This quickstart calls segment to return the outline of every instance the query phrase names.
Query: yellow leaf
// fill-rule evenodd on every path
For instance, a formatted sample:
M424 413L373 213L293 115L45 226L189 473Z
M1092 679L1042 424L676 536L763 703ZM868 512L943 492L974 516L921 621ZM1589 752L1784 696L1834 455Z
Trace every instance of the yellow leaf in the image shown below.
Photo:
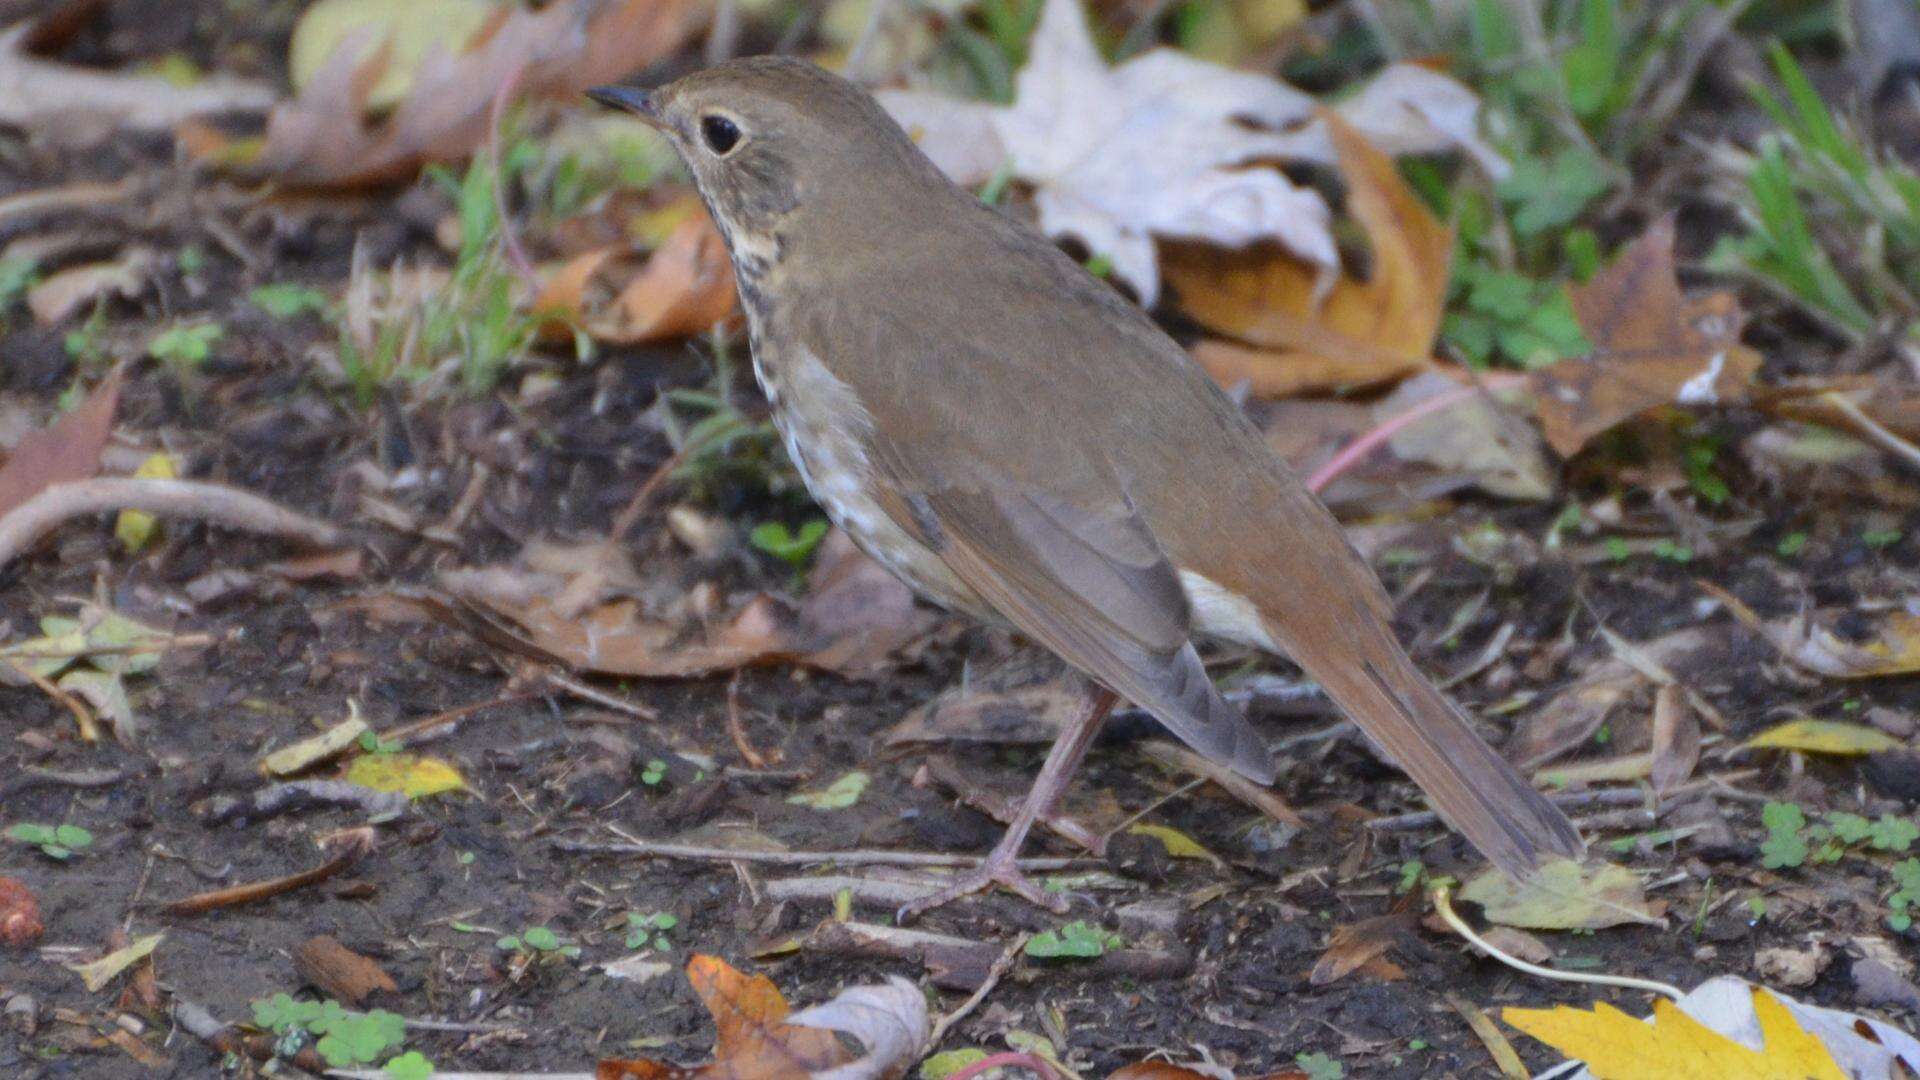
M346 777L349 782L381 791L399 791L414 799L466 788L463 777L454 767L436 758L397 753L363 755L352 762Z
M335 756L350 748L369 727L350 703L350 716L345 720L309 738L279 749L262 759L261 768L264 773L275 776L285 776L297 773L319 762Z
M1137 824L1128 829L1128 834L1151 837L1159 840L1169 855L1176 858L1202 859L1218 865L1222 861L1207 849L1182 832L1167 826L1144 824Z
M161 932L142 938L123 948L113 951L97 960L86 964L65 965L80 976L89 991L98 992L122 972L151 953L164 936Z
M136 510L122 510L116 519L115 536L129 553L138 553L150 541L158 523L152 514ZM178 474L173 457L165 452L157 452L146 458L133 474L136 479L175 479Z
M788 797L787 803L822 811L844 809L855 805L870 783L870 777L866 772L856 770L845 774L826 788L797 793Z
M1632 922L1658 924L1662 921L1647 904L1638 878L1626 868L1605 862L1586 867L1567 858L1545 863L1524 882L1518 882L1492 867L1473 877L1459 891L1461 899L1483 905L1487 919L1510 926L1538 929L1596 929Z
M388 48L388 63L368 93L368 108L383 109L398 105L410 92L416 71L435 51L450 56L461 54L499 12L499 5L489 0L421 0L397 5L389 0L321 0L307 8L294 29L289 48L290 75L295 89L304 89L337 49L356 42L364 57L383 44Z
M1505 1022L1562 1053L1585 1062L1597 1080L1719 1080L1736 1076L1745 1080L1847 1080L1845 1075L1821 1041L1800 1027L1786 1007L1765 990L1754 987L1754 1008L1761 1030L1764 1050L1754 1051L1706 1027L1663 998L1656 1003L1651 1025L1600 1002L1592 1012L1561 1006L1550 1010L1507 1008L1501 1012Z
M1751 749L1780 749L1839 755L1864 755L1900 748L1903 744L1877 729L1857 724L1803 718L1783 723L1767 730L1749 740L1744 747Z

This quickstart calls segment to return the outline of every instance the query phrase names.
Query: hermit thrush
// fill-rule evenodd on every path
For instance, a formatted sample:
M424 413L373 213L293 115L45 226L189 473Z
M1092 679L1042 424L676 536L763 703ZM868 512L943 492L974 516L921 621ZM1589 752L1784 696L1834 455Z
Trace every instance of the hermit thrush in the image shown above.
M731 254L752 340L753 364L794 464L827 514L877 560L937 604L1013 627L1054 651L1093 681L1084 709L1059 737L1006 837L977 869L903 916L998 883L1055 910L1063 904L1021 876L1014 860L1032 822L1054 805L1116 697L1129 698L1197 750L1265 783L1273 770L1262 740L1212 686L1192 642L1200 634L1292 657L1426 793L1445 820L1506 872L1522 877L1548 857L1579 855L1582 843L1571 824L1492 749L1414 666L1391 632L1386 594L1334 521L1202 370L1137 308L1034 231L950 183L866 92L802 60L764 57L726 62L650 92L616 86L592 91L594 99L636 114L663 132L684 159Z

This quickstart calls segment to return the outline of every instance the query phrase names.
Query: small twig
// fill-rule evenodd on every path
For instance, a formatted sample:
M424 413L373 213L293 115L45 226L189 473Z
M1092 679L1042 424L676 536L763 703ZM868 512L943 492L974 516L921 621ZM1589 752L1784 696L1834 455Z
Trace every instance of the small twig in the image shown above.
M891 909L934 894L941 890L943 882L935 878L922 882L841 875L813 875L766 882L764 892L768 898L778 901L835 901L844 893L855 903Z
M609 534L611 540L618 542L628 534L644 512L653 496L672 476L687 458L690 447L682 447L661 462L643 483L639 486L613 522Z
M1544 796L1561 810L1573 810L1591 807L1638 806L1647 801L1648 793L1638 788L1604 788L1554 793ZM1441 823L1438 815L1432 811L1420 811L1373 819L1365 824L1368 829L1376 831L1406 831L1428 828Z
M257 495L219 484L185 480L118 478L97 478L50 486L0 518L0 567L4 567L41 537L69 519L96 513L131 509L162 515L205 519L229 527L291 538L320 547L342 543L344 533L329 523L281 507Z
M983 981L961 1005L941 1017L935 1024L925 1044L927 1050L938 1047L950 1030L978 1007L1017 961L1032 935L1024 932L1016 937L990 967Z
M44 693L68 709L74 716L80 737L87 743L98 743L99 733L95 718L85 705L72 695L27 665L22 664L9 657L0 657L17 673L31 682Z
M498 706L525 700L539 696L535 691L508 691L487 700L456 707L380 733L379 738L384 741L391 740L407 747L450 732L462 720L475 713ZM444 727L447 731L438 730Z
M1859 433L1885 450L1901 458L1914 468L1920 468L1920 448L1880 424L1845 395L1837 391L1829 390L1819 395L1819 399L1837 411L1858 429Z
M278 878L243 884L198 894L164 905L161 910L171 915L191 915L263 900L331 878L357 862L363 852L350 850L317 867Z
M216 798L206 817L207 824L220 824L241 817L257 821L318 805L328 806L339 805L355 807L371 817L396 816L407 812L410 799L402 792L385 792L343 781L323 780L299 780L273 785L245 798Z
M549 684L577 697L643 720L653 721L661 718L656 710L603 692L565 674L557 669L547 669L540 677Z
M752 746L744 729L743 719L739 701L739 690L743 672L736 670L728 685L726 700L726 709L728 733L734 745L748 766L757 770L763 770L780 763L781 755L776 751L774 758L769 759Z
M984 862L984 856L869 850L828 851L755 851L641 840L622 844L595 844L561 839L553 842L555 849L571 853L640 855L648 857L721 862L751 862L790 866L824 864L845 866L868 865L969 868ZM1053 871L1106 865L1101 859L1060 857L1018 859L1018 868L1028 871Z
M1304 486L1316 494L1374 450L1388 442L1400 432L1423 419L1479 397L1487 391L1508 389L1525 385L1527 381L1522 373L1483 376L1479 384L1463 386L1428 398L1385 420L1347 445L1307 478Z
M1448 887L1440 884L1430 891L1434 906L1444 922L1487 955L1517 970L1550 980L1582 984L1610 986L1662 994L1676 1001L1686 996L1677 987L1661 982L1624 976L1557 971L1527 962L1502 951L1477 934L1451 907Z
M501 168L500 141L506 107L524 74L526 63L524 59L514 65L498 88L491 103L487 147L489 168L493 178L493 196L501 239L509 261L529 291L530 297L538 295L541 289L539 277L514 228L506 201L506 178ZM467 237L462 242L470 242L476 239Z

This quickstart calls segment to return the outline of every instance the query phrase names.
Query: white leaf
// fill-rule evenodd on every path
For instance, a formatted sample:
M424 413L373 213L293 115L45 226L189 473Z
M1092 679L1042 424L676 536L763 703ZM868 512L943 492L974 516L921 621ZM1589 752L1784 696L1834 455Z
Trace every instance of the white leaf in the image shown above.
M913 983L894 975L886 985L849 988L828 1002L805 1009L786 1018L788 1024L837 1031L854 1037L866 1050L866 1055L854 1062L811 1074L814 1080L870 1080L897 1075L919 1057L931 1032L925 997Z
M1011 107L992 106L913 91L882 92L881 102L950 178L966 186L979 185L1004 164L1015 178L1033 186L1041 227L1049 236L1076 236L1151 306L1160 288L1153 237L1200 240L1234 248L1272 239L1306 261L1330 268L1339 265L1327 206L1316 192L1296 186L1269 163L1285 159L1335 161L1323 124L1313 121L1316 99L1274 78L1228 69L1170 49L1156 49L1109 69L1093 43L1079 0L1046 0ZM1507 165L1476 136L1479 99L1460 83L1417 65L1392 65L1337 109L1388 153L1424 153L1460 147L1498 178Z

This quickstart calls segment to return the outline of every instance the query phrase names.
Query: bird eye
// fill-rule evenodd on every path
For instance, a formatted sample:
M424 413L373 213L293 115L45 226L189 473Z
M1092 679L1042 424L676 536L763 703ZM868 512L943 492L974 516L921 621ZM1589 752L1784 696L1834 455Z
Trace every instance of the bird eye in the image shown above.
M716 155L724 156L734 149L740 141L741 133L737 125L727 117L716 114L709 114L701 118L700 125L702 136L708 148Z

